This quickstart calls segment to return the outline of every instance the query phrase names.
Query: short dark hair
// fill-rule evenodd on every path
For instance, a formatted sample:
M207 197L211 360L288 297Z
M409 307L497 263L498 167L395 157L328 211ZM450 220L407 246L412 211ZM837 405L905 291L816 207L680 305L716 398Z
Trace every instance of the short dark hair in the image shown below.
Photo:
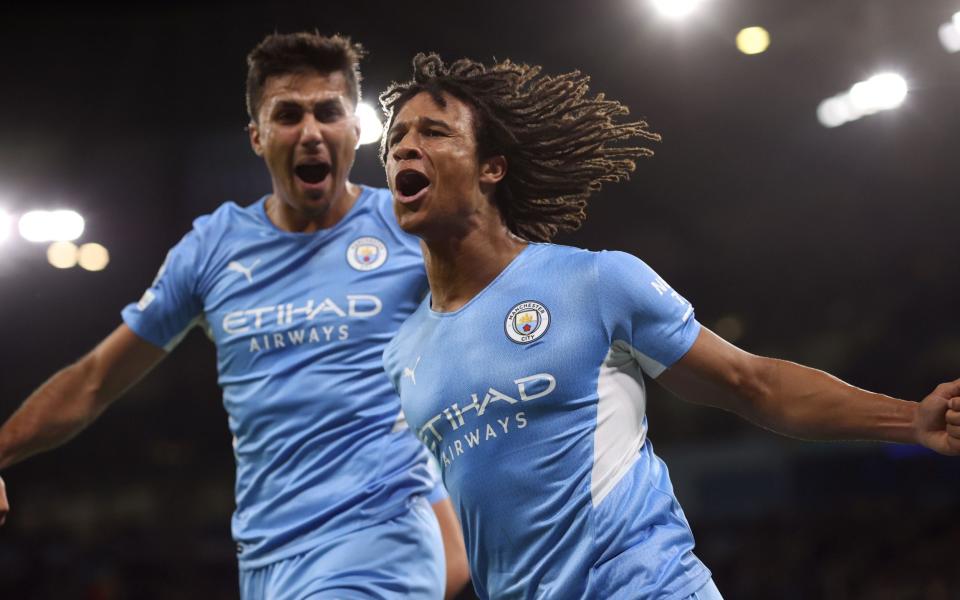
M628 108L621 103L605 99L603 94L589 97L588 77L576 71L555 76L540 75L541 67L504 61L488 67L468 59L460 59L447 66L438 55L420 53L413 60L414 73L411 81L393 84L379 97L387 116L387 132L403 105L419 93L427 92L440 107L445 106L444 92L470 105L474 115L474 131L480 160L503 154L507 162L507 173L496 189L495 201L505 224L515 234L530 241L549 241L559 232L577 230L585 218L586 199L604 183L627 179L635 167L635 159L653 155L652 150L644 147L628 147L613 144L636 137L659 142L660 136L647 130L645 121L618 123L613 118L629 113ZM384 136L381 147L381 158L386 163L388 139Z
M353 43L349 37L340 35L324 36L315 31L283 34L275 33L267 36L247 56L248 71L246 86L246 100L248 116L256 123L265 83L269 77L294 73L316 72L322 75L341 71L346 78L348 95L355 105L359 102L361 76L359 70L359 61L367 54L360 44Z

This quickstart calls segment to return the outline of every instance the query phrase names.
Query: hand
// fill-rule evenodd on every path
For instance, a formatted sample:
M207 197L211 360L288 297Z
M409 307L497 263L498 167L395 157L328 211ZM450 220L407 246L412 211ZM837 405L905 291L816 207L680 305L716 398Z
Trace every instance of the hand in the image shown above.
M921 401L914 426L917 432L918 441L927 447L939 453L950 456L960 456L960 379L951 382L938 385L932 393Z
M1 476L0 479L0 527L4 524L6 516L9 511L9 504L6 496L5 485Z

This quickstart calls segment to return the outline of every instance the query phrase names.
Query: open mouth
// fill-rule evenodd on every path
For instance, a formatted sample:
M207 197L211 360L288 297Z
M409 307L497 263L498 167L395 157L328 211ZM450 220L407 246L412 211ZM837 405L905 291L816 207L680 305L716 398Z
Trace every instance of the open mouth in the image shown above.
M430 184L430 180L422 173L418 171L408 169L398 173L395 179L395 188L402 199L407 199L411 200L427 188Z
M308 184L315 184L324 180L331 171L331 166L327 163L316 163L314 164L302 164L295 167L294 171L297 177Z

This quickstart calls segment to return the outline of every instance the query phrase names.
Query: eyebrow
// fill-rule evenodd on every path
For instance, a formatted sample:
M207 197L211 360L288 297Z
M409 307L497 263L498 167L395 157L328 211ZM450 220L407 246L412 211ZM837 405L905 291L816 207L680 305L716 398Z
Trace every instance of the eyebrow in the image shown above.
M274 105L274 110L281 108L300 107L304 106L304 103L295 99L278 99ZM327 98L318 100L312 104L312 108L320 107L324 107L341 104L339 97L337 98Z

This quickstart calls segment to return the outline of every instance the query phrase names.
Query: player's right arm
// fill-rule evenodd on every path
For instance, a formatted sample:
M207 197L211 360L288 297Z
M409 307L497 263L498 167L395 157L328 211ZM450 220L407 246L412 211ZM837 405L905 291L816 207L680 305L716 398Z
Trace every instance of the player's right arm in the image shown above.
M201 235L196 231L207 223L208 217L201 217L194 222L194 228L168 254L153 283L140 300L125 307L122 314L124 322L85 356L58 372L36 390L0 428L0 470L23 460L32 455L65 443L97 418L113 401L150 371L176 344L195 322L202 310L202 302L196 290ZM0 488L0 521L2 521L5 499Z
M137 336L127 325L122 324L85 356L58 372L31 394L15 413L0 428L0 469L6 468L34 454L59 446L73 437L93 421L127 389L137 382L166 355L165 351ZM0 487L0 518L5 503Z

